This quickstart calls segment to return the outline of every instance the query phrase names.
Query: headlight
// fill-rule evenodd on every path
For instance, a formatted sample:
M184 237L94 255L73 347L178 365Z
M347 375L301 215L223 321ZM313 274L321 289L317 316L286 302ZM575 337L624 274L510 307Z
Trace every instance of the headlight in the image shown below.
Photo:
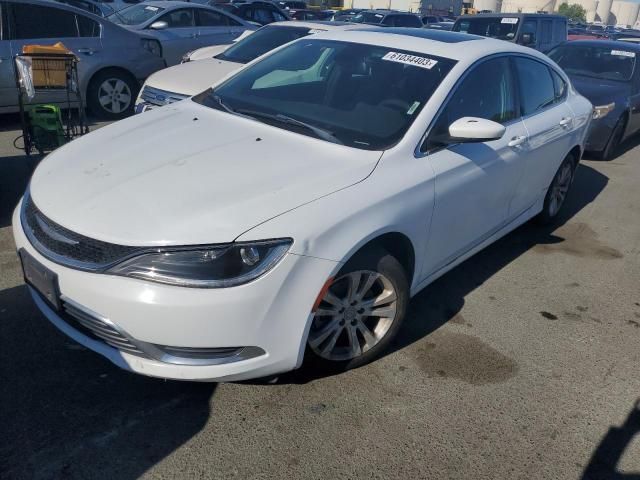
M235 243L230 245L192 248L178 248L142 254L113 267L107 273L185 287L210 288L231 287L249 282L263 275L277 264L285 254L292 243L291 239L274 240L243 243Z
M607 105L597 106L596 105L593 109L592 119L599 119L604 117L609 113L614 110L615 107L615 103L611 103Z
M159 57L162 57L162 47L159 41L154 39L142 38L141 41L142 47L151 53Z
M189 51L182 56L181 63L186 63L190 61L192 59L190 58L194 51Z

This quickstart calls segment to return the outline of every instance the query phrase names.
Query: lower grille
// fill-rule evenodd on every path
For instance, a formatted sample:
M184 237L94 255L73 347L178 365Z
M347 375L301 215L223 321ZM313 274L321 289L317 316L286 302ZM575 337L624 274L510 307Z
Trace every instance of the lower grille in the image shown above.
M123 334L111 323L78 307L67 301L63 301L62 305L64 313L61 317L72 326L91 338L102 341L110 346L122 351L147 358L149 357L135 345L128 337Z

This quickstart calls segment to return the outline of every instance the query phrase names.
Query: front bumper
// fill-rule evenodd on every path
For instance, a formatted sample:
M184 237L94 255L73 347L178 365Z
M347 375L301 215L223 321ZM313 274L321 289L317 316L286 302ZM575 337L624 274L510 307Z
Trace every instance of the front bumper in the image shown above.
M617 118L612 112L604 117L596 120L592 120L590 124L586 139L585 150L595 152L599 152L604 150L610 137L612 132L616 124Z
M82 345L102 355L121 368L153 377L202 381L234 381L271 375L294 369L301 365L313 304L324 283L338 267L336 262L291 254L287 254L276 267L259 279L241 286L219 289L197 289L171 286L111 275L90 273L68 268L49 261L37 252L27 239L20 223L19 205L13 215L13 232L18 249L24 248L32 257L57 275L60 293L63 298L84 309L106 319L132 339L143 344L196 348L225 348L249 346L260 350L258 355L247 359L242 355L209 365L179 364L138 355L125 348L115 348L104 341L89 336L48 305L35 290L31 292L38 307L55 326Z

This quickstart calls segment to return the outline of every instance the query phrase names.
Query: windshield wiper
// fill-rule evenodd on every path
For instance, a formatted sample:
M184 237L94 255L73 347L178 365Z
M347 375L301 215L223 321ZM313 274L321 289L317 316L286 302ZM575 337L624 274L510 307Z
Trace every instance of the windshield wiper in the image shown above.
M343 145L345 144L332 133L327 130L321 128L307 123L292 117L281 114L271 114L264 112L256 111L245 109L238 109L233 112L246 115L253 118L258 117L264 118L270 120L274 120L280 123L302 127L312 132L319 138L337 144Z

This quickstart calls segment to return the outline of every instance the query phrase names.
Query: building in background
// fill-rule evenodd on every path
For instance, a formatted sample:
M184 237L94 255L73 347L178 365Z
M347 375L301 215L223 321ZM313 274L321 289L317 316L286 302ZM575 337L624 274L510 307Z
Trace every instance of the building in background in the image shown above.
M379 9L389 9L412 12L423 14L454 15L460 15L462 10L462 0L344 0L344 8Z
M552 13L555 9L556 0L503 0L502 5L501 12L506 13L539 13L543 12Z
M479 12L486 12L497 13L501 12L502 4L502 0L475 0L473 3L473 7Z

